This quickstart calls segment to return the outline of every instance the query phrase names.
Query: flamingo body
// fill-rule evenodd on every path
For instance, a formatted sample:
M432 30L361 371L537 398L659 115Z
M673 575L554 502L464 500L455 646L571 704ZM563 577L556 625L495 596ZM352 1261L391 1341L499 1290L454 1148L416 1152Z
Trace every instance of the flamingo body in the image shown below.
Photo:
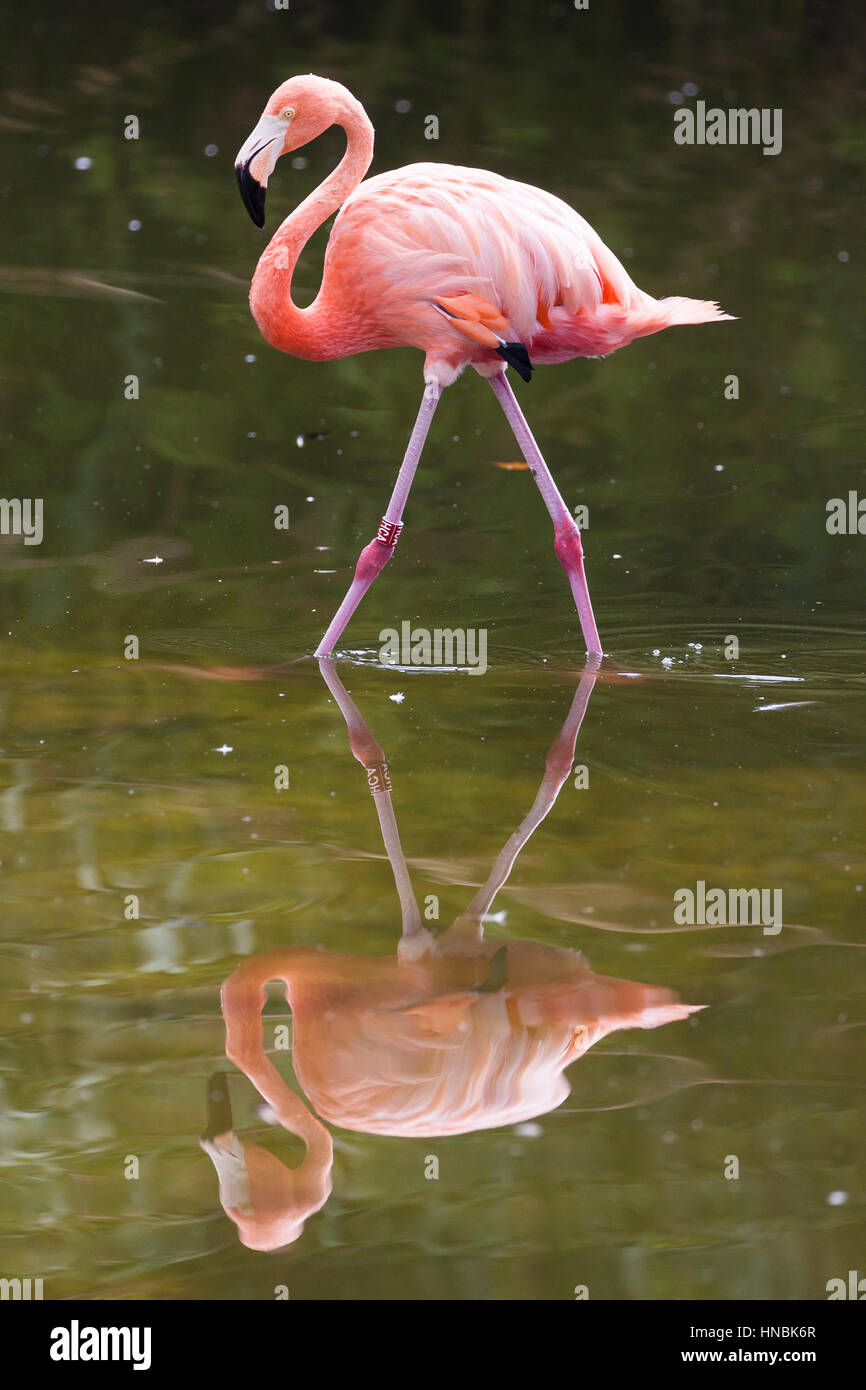
M346 199L333 225L327 249L321 288L315 303L315 337L299 333L269 270L274 257L266 254L252 285L251 306L264 336L275 347L290 354L322 361L380 348L413 346L426 352L427 365L444 387L469 364L487 375L502 368L497 351L501 340L525 343L533 363L558 363L579 356L602 357L640 337L677 323L692 323L728 318L714 303L678 297L657 300L640 290L591 225L565 202L542 190L484 170L436 163L417 163L364 180Z
M433 362L446 362L456 374L469 364L499 371L496 336L525 344L534 363L561 362L577 356L603 356L641 336L677 322L693 322L724 317L715 305L687 299L656 301L639 289L588 222L562 200L537 188L479 169L423 162L365 180L347 200L334 225L326 259L323 292L339 300L354 295L372 329L372 346L407 344L424 349ZM453 319L437 310L444 302Z

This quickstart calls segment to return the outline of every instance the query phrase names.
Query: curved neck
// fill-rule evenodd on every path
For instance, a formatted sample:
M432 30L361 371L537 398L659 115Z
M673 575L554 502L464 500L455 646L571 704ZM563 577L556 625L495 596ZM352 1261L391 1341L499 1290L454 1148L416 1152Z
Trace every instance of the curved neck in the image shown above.
M361 182L372 160L374 135L373 126L358 102L356 107L341 114L334 123L345 129L347 140L345 153L336 168L281 224L258 262L250 290L251 311L264 337L274 346L302 357L318 358L335 356L333 337L328 348L319 340L317 316L322 291L308 308L299 308L292 300L291 287L293 272L301 252L311 236Z

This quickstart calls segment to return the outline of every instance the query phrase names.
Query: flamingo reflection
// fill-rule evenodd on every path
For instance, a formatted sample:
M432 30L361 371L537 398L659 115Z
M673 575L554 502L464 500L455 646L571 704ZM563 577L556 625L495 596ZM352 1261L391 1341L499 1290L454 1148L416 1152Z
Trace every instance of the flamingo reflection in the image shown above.
M573 765L576 741L598 672L591 660L582 674L567 717L548 754L544 774L532 808L503 847L488 878L463 914L435 938L423 925L396 825L386 758L329 660L321 659L320 671L346 722L352 753L365 769L400 901L402 929L395 956L374 958L290 945L245 960L221 987L227 1056L246 1074L282 1126L305 1141L306 1157L292 1170L260 1146L242 1142L232 1129L224 1078L213 1078L209 1127L202 1141L219 1174L221 1202L247 1247L273 1250L298 1238L306 1219L324 1205L331 1190L332 1142L326 1124L366 1133L413 1137L454 1135L526 1121L558 1107L570 1093L565 1069L615 1029L652 1028L695 1012L668 989L595 974L579 951L530 941L488 939L482 926L522 847L551 809ZM264 1051L261 1013L266 982L281 980L293 1013L293 1070L312 1111L292 1092Z

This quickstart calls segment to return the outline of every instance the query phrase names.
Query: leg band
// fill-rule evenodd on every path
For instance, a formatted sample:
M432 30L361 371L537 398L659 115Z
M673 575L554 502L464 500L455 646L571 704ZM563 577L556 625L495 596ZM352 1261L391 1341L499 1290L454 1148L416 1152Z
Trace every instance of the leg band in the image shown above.
M383 762L365 767L369 790L374 794L385 791L390 791L392 786L390 775L387 763Z
M382 545L393 548L396 544L403 529L403 522L391 523L384 517L379 526L375 539Z

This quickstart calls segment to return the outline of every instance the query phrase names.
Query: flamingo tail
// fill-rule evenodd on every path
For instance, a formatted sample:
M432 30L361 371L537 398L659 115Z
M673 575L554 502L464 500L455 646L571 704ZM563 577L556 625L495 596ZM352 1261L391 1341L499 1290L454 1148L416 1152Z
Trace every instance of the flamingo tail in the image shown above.
M642 331L651 332L674 325L695 324L714 321L733 320L737 317L722 310L718 303L679 296L671 296L656 300L650 300L646 307L648 326Z

